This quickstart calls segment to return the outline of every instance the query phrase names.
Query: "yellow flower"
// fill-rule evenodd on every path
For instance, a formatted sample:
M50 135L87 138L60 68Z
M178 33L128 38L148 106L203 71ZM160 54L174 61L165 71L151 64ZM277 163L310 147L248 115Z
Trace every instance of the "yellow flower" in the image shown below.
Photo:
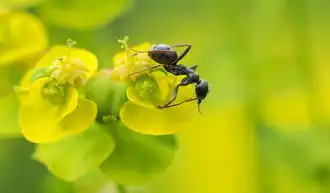
M88 80L95 72L98 66L96 57L91 53L86 50L64 46L54 46L37 64L35 69L26 74L20 86L17 90L21 103L19 118L22 133L27 140L36 143L49 143L57 141L67 136L84 131L93 123L97 112L97 107L95 103L82 97L78 93L78 88Z
M129 101L124 104L120 112L120 118L124 124L134 131L146 134L159 135L172 134L178 132L191 118L196 112L196 104L192 103L186 103L175 107L163 109L157 109L158 106L166 104L172 97L174 87L181 82L182 76L175 76L166 72L162 67L157 68L151 71L147 71L130 76L129 74L133 72L137 72L148 68L157 64L144 53L136 53L128 48L126 43L128 39L127 38L120 41L125 51L115 55L113 60L114 68L111 74L112 79L116 81L125 81L129 85L126 93ZM193 85L180 88L177 99L173 102L175 103L194 98L195 95ZM150 43L143 43L143 44L133 47L136 50L146 50L150 49L151 45Z
M22 12L5 12L0 14L0 67L8 65L13 62L18 60L22 61L26 61L27 58L30 58L39 53L45 49L47 45L47 36L43 24L36 17L31 14L26 13Z
M31 60L33 60L46 48L47 44L47 36L44 27L40 21L32 15L27 13L21 12L14 12L6 11L4 12L0 12L0 79L1 83L0 90L0 97L5 97L11 93L14 82L18 81L24 73L30 66Z
M0 115L0 136L18 136L20 135L17 116L18 112L18 101L13 89L13 86L19 82L29 68L35 65L37 59L46 48L47 46L47 35L44 27L41 21L36 17L31 14L25 12L11 11L5 7L1 7L1 5L8 6L19 3L18 1L6 0L6 2L1 1L0 6L0 83L0 102L1 106Z

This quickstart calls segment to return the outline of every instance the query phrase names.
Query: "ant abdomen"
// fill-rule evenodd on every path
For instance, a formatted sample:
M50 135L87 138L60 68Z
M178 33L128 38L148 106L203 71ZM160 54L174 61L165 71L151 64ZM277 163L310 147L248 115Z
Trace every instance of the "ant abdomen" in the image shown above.
M202 79L201 79L199 83L196 85L195 89L196 97L200 100L205 99L203 98L207 98L206 97L209 92L209 86L207 81Z
M176 59L177 61L178 56L177 52L170 46L165 44L156 44L158 45L154 45L148 53L148 56L156 62L160 64L171 65L171 64L175 64ZM163 51L165 52L162 52Z

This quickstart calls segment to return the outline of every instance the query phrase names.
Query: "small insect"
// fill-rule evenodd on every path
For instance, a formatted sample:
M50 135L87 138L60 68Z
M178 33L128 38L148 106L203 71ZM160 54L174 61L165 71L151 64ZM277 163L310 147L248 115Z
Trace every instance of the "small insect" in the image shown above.
M158 106L159 109L163 109L180 105L184 103L197 100L198 108L199 112L202 114L200 110L200 104L206 97L209 92L209 86L206 80L200 78L196 71L195 71L198 65L195 65L188 67L182 64L178 64L179 61L186 56L190 49L191 49L192 45L188 44L180 44L172 46L164 44L157 44L153 45L151 49L146 51L142 51L131 49L133 51L137 53L148 53L148 56L153 60L159 64L149 68L139 71L131 73L129 74L132 75L137 74L146 71L157 68L161 66L168 72L176 76L185 75L186 77L182 79L180 83L173 89L172 99L162 106ZM179 91L179 87L184 86L190 85L191 84L196 84L195 91L196 97L191 99L186 100L176 104L172 104L175 100ZM186 47L186 49L179 55L174 49L176 47Z

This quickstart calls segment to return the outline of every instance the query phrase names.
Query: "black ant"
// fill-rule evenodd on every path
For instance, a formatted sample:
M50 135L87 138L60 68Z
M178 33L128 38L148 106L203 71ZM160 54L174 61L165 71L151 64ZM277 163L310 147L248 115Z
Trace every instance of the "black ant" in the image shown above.
M151 49L147 51L142 51L131 49L135 52L140 53L148 53L148 56L153 60L159 64L146 69L129 74L131 75L136 74L162 66L163 66L166 71L176 76L183 75L187 75L181 81L174 89L172 98L169 102L164 105L157 107L161 109L172 107L180 105L184 103L197 100L198 108L199 112L201 113L200 109L200 105L203 99L205 99L209 92L209 88L208 83L205 79L200 79L198 74L195 71L198 65L194 65L189 67L187 67L182 64L177 63L188 53L192 46L189 44L180 44L171 46L164 44L157 44L153 45ZM181 103L172 104L175 100L177 96L178 92L180 86L186 86L191 84L196 84L195 90L196 98L189 99L185 101L179 102ZM173 48L175 47L187 47L179 57L178 54Z

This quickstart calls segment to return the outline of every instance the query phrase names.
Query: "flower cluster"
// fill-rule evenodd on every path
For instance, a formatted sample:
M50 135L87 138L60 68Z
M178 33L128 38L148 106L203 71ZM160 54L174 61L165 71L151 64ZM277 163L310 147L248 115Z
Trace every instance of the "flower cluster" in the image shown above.
M89 51L75 46L76 42L69 39L66 45L53 45L24 76L15 89L20 104L18 121L22 136L29 141L36 144L36 150L32 157L43 164L56 176L67 181L74 181L98 169L110 180L123 184L136 184L144 182L156 174L165 170L172 162L177 147L175 134L189 116L190 108L196 108L191 104L163 110L155 108L171 98L173 89L180 80L180 78L167 73L161 68L131 76L128 73L151 67L156 64L145 54L136 54L128 48L126 39L120 41L124 51L114 55L113 62L113 69L98 69L99 64L95 55ZM188 87L181 90L178 100L184 100L192 95L194 90ZM151 43L144 43L133 48L136 49L150 49Z
M25 7L38 5L34 9L37 15L41 15L44 20L59 27L81 29L95 29L105 24L114 18L120 13L113 10L123 10L130 1L114 1L112 6L104 6L100 1L75 1L64 9L55 1L45 1L39 4L40 0L27 0L21 1L13 0L0 2L0 103L2 107L0 111L0 137L22 137L36 146L32 158L46 166L50 172L59 178L70 182L78 180L95 171L101 172L110 181L122 184L138 184L144 182L167 168L172 163L177 147L176 134L195 111L195 104L188 104L161 110L155 107L167 103L172 97L174 88L183 78L167 73L162 67L130 76L130 72L137 72L156 65L145 53L136 53L127 46L128 38L119 41L123 51L113 55L112 69L99 69L99 60L93 53L85 49L77 47L75 41L69 39L66 45L49 45L46 31L41 21L34 15L27 12L15 12L15 7ZM180 90L176 102L191 98L194 94L194 88L187 86ZM136 50L150 50L151 44L147 42L133 47ZM85 11L86 6L97 11ZM70 19L61 16L69 14ZM58 7L54 13L53 6ZM87 16L82 18L80 14Z

